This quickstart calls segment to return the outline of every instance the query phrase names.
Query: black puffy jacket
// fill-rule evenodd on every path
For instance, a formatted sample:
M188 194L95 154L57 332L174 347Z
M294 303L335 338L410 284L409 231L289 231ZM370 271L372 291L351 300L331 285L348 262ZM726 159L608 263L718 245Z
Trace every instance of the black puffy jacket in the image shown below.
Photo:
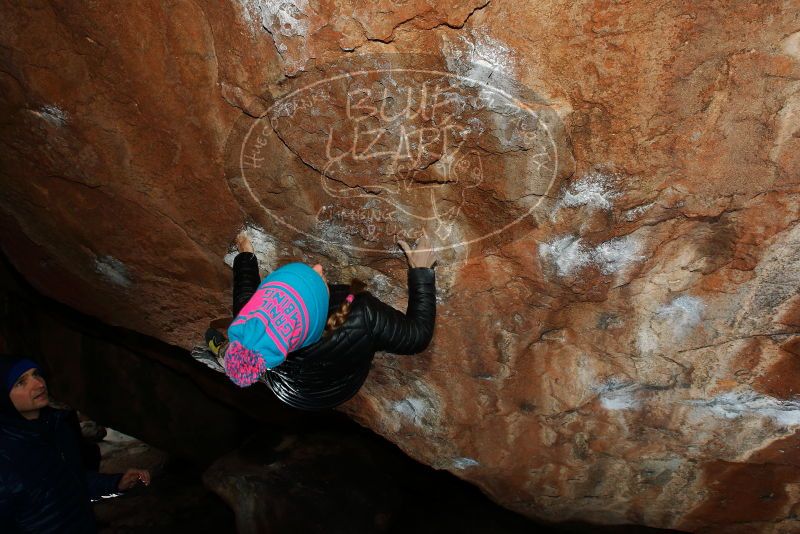
M91 533L96 531L90 500L115 492L122 475L106 475L84 470L81 457L79 430L74 412L44 408L37 420L25 420L16 413L0 412L0 533L32 532L39 533Z
M384 303L369 293L361 293L356 296L346 321L343 325L314 344L289 354L283 363L267 372L263 379L279 399L293 407L309 410L327 409L340 405L355 395L366 380L375 352L384 351L396 354L414 354L425 350L432 339L435 319L435 275L432 268L411 268L408 273L408 306L405 314ZM255 256L251 254L239 254L234 263L234 316L257 289L259 278ZM329 285L330 295L328 315L338 310L348 294L349 287L345 285Z

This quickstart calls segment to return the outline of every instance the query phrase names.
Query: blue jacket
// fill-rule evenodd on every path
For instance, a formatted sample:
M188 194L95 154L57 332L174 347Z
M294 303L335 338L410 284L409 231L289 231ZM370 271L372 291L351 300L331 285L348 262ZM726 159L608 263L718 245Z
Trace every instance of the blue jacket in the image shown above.
M116 492L121 475L106 475L84 470L81 457L79 427L74 413L45 407L36 421L25 420L17 413L0 412L0 532L71 533L94 533L96 528L90 501Z

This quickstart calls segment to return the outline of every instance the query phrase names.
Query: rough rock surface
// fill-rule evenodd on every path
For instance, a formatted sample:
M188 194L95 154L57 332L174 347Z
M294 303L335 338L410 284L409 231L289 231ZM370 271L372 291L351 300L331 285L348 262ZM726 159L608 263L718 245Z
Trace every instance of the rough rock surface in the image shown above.
M541 519L643 524L697 531L790 532L798 530L796 503L800 477L800 403L795 397L800 371L800 201L800 11L794 1L536 2L389 0L168 2L105 5L57 1L4 4L0 36L2 249L40 290L84 312L189 348L212 319L227 315L230 275L222 259L233 236L246 223L253 227L265 269L283 258L323 259L334 278L360 275L381 297L402 306L404 275L397 252L385 253L396 234L412 237L426 228L441 244L439 317L435 341L425 355L413 358L379 357L364 391L343 409L424 463L454 471L509 508Z
M206 470L203 476L204 484L216 493L235 511L237 532L244 534L274 532L380 533L411 532L433 533L442 531L508 534L532 534L558 532L549 526L536 524L492 504L473 488L450 477L432 477L430 470L412 462L395 448L370 446L358 434L314 431L310 434L277 434L267 430L255 435L240 447L218 460Z

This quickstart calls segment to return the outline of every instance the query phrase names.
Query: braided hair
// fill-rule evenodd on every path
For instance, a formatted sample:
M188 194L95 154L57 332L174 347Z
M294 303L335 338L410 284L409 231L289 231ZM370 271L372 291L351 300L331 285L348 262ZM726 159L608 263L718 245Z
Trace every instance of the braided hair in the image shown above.
M350 284L349 293L339 309L332 313L328 318L325 329L324 334L325 338L345 323L350 312L354 299L355 295L365 292L366 288L366 284L358 279L353 279Z

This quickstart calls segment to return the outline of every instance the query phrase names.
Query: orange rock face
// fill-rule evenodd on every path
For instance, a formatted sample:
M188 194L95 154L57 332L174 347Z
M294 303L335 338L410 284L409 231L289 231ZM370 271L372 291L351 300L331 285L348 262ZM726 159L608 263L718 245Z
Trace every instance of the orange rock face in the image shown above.
M800 327L800 26L793 2L678 2L639 4L599 1L560 2L243 0L101 5L59 2L6 5L0 32L2 249L40 290L82 311L185 347L196 344L209 321L228 314L230 274L223 258L240 227L249 225L265 270L288 257L325 263L332 278L368 280L375 294L401 307L404 302L404 265L393 240L428 232L440 246L439 310L434 344L417 357L379 356L364 390L342 409L419 460L474 482L501 505L539 519L641 524L697 531L792 532L798 528L795 506L800 474L796 432L800 426L798 343Z

